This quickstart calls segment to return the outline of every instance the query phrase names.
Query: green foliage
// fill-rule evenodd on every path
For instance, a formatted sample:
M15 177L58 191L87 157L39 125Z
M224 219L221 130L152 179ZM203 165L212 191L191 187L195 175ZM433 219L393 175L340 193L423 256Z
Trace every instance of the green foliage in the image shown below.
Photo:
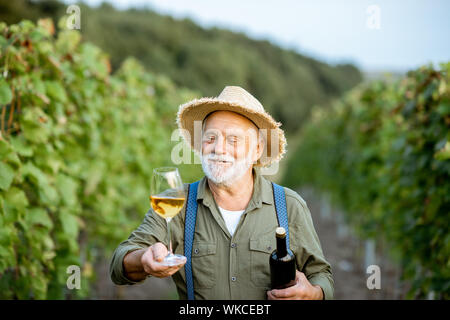
M428 292L433 291L447 300L450 296L450 129L450 63L443 64L439 72L428 66L411 72L401 81L391 84L376 82L362 88L355 89L337 103L327 113L322 109L314 110L313 121L303 129L299 147L291 157L284 183L293 186L312 184L319 190L331 194L333 201L347 212L347 219L363 237L383 237L392 247L393 253L401 259L404 279L411 280L412 288L409 297L425 297Z
M358 69L352 65L347 64L332 66L304 56L292 50L282 49L266 40L253 40L243 34L216 28L204 29L188 19L180 20L158 14L148 9L115 10L110 4L104 3L95 9L81 3L81 31L83 38L97 45L110 55L113 71L130 55L142 62L145 67L152 71L166 75L178 85L198 91L200 96L217 96L226 85L240 85L256 96L277 121L281 121L288 132L293 133L301 126L308 117L312 105L324 104L332 98L337 97L360 82L362 77ZM3 3L4 10L0 10L0 21L17 22L24 18L36 19L49 16L58 19L64 15L67 5L57 1L40 1L29 3L25 0L0 0L0 8Z
M107 256L138 225L149 208L148 197L151 174L154 167L172 164L170 157L172 148L178 141L171 142L171 134L175 126L175 115L179 104L194 97L194 92L177 87L166 78L149 73L135 60L127 59L115 73L111 76L108 56L96 46L82 42L77 31L61 31L57 36L53 35L53 26L51 20L42 20L36 25L27 20L12 26L0 23L0 109L1 115L0 158L0 298L39 299L57 299L71 297L83 297L88 294L89 282L94 277L92 266L99 250L106 250ZM73 264L82 267L82 289L70 291L66 287L67 267ZM200 177L200 166L186 165L181 172L186 183Z

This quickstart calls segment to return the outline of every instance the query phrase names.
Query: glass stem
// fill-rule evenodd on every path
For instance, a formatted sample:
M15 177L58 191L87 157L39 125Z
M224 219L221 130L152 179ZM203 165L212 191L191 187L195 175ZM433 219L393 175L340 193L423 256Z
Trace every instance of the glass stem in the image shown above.
M170 222L172 218L168 218L166 219L167 223L167 231L168 237L169 249L168 247L169 252L168 254L169 256L172 255L172 244L171 237L170 226Z

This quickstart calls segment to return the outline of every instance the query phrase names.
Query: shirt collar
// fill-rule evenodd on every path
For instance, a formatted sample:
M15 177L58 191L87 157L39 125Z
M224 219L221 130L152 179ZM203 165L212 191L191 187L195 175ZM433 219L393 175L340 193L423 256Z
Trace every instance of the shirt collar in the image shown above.
M273 205L273 194L271 182L262 176L259 168L255 167L253 169L254 183L254 187L252 196L246 211L249 211L254 208L260 208L262 205L262 203ZM202 199L204 204L208 206L212 205L214 203L214 199L211 191L207 182L206 176L204 176L199 183L197 195L197 200Z

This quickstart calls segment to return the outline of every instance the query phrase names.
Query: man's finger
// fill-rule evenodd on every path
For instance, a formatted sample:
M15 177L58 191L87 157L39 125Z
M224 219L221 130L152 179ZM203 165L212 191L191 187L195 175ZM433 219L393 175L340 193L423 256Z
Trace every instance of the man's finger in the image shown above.
M163 265L156 260L153 253L153 250L149 250L148 254L148 258L147 262L152 271L158 273L166 272L169 268L169 267Z
M154 267L154 261L153 251L151 247L150 247L144 255L143 258L143 263L145 263L146 267L151 269L153 272L156 271Z
M178 267L171 267L167 272L168 276L170 276L176 273L181 268L177 266Z
M267 291L267 295L269 300L289 300L289 298L279 297L276 296L272 294L273 289L272 291Z
M187 261L183 262L175 266L172 267L177 270L184 266L186 262Z
M180 266L166 266L157 262L158 261L154 261L153 264L153 268L156 274L160 277L167 277L172 275L177 272L180 268Z
M185 263L173 266L167 266L153 259L152 263L151 264L151 268L155 271L166 276L169 276L173 274L179 270L184 264Z
M297 270L296 273L296 281L304 282L304 280L308 280L307 279L304 273Z
M152 248L153 257L156 261L161 262L163 261L165 256L167 255L168 251L164 244L160 243L157 243L153 245Z
M288 298L293 297L296 295L296 291L298 288L297 289L295 285L288 288L282 289L275 289L271 290L271 293L274 297L279 298Z

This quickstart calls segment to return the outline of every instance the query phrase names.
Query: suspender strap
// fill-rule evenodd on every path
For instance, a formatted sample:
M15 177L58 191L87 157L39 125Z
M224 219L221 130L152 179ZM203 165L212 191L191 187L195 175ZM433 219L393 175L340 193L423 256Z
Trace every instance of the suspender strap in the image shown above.
M188 194L188 198L185 217L184 240L184 254L187 259L185 266L186 286L187 292L187 296L188 300L194 300L194 288L193 284L192 263L192 251L195 228L196 223L197 207L197 192L199 181L189 184Z
M289 236L288 219L286 201L284 189L283 187L272 182L273 188L273 192L274 196L276 213L277 213L278 225L286 230L286 240L287 250L291 253L290 247Z

